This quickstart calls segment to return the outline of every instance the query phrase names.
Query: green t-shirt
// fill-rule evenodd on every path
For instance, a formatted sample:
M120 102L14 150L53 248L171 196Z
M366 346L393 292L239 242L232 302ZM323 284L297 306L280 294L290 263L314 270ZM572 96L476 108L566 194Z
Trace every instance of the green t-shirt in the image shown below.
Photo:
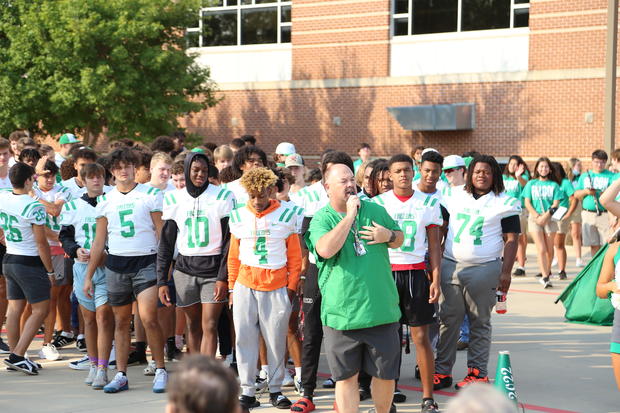
M569 180L565 178L562 182L560 186L560 188L562 192L563 197L559 205L566 208L569 208L570 202L569 203L569 198L573 195L575 191L573 187L573 186Z
M358 173L357 172L359 168L362 164L363 162L361 158L356 160L353 163L354 169L354 173Z
M505 190L506 194L510 196L519 200L522 208L523 206L523 200L522 195L524 187L520 183L518 179L509 175L504 174L502 176ZM526 171L523 175L523 177L526 181L530 178Z
M586 172L581 174L578 181L576 190L580 190L592 188L596 189L596 201L594 196L590 195L585 196L583 200L583 209L590 211L596 211L596 203L600 211L606 211L600 203L599 198L602 193L616 178L617 175L608 170L603 170L602 172L598 173L591 171Z
M540 214L547 212L555 200L562 200L563 194L558 184L555 181L534 179L529 181L528 182L523 190L522 195L524 199L529 199L535 210Z
M343 214L336 212L329 203L314 215L305 238L309 248L315 256L319 270L319 287L322 295L321 318L323 324L337 330L349 330L372 327L399 321L401 316L397 291L392 276L387 243L368 245L365 240L360 240L368 253L359 257L355 254L353 230L350 231L342 248L335 256L326 260L317 254L314 247L320 238L333 229L343 218ZM391 230L400 230L397 224L382 206L362 200L356 224L358 228L372 225L373 221Z

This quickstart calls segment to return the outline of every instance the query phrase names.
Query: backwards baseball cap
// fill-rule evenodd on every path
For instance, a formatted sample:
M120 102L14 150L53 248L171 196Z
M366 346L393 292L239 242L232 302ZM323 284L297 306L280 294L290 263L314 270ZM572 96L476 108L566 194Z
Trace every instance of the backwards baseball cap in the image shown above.
M456 155L450 155L446 157L445 156L443 163L443 167L442 169L443 171L451 169L461 168L461 167L465 168L465 163L464 159L460 156Z
M464 158L463 159L466 167L468 168L470 164L473 159L473 157L469 156Z
M192 152L199 153L203 153L205 152L203 148L197 147L194 148L190 151Z
M303 160L301 156L301 155L295 153L288 156L285 161L285 167L296 166L304 166Z
M430 152L435 152L439 153L439 151L433 148L426 148L422 151L421 155L423 156L425 153Z
M293 144L286 142L282 142L277 145L275 153L281 155L289 155L297 153L295 146Z
M64 133L59 139L59 144L63 145L64 144L68 144L79 143L81 142L74 134L70 133Z

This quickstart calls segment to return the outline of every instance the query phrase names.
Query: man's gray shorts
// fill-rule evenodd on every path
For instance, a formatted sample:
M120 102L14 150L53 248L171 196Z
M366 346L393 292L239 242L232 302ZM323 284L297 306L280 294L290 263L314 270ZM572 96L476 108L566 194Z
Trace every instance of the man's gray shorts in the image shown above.
M362 370L371 376L386 380L394 380L398 378L400 362L400 341L398 332L399 326L398 322L367 328L352 330L336 330L323 325L324 338L328 362L333 380L338 381L348 379Z
M176 290L177 300L177 307L185 307L200 303L214 304L228 302L227 298L222 301L214 301L215 282L216 283L215 273L213 278L198 277L187 274L177 270L174 270L173 275ZM226 293L226 297L228 297L228 293Z
M3 274L6 279L7 300L25 300L30 304L35 304L50 299L51 284L44 267L40 266L32 266L10 263L3 263Z
M122 306L130 304L140 293L149 288L156 285L157 282L155 262L133 273L118 273L106 267L105 269L108 294L108 303L112 306Z

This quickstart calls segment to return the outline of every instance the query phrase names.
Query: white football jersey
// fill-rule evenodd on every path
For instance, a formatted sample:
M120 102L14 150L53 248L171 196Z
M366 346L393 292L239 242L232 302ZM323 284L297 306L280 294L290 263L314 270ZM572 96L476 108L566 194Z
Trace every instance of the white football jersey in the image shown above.
M424 262L427 246L426 227L433 225L441 226L443 222L438 199L418 191L414 191L413 196L403 203L394 194L393 189L383 194L373 197L370 201L384 207L388 213L398 224L404 234L404 241L400 248L389 249L390 264L416 264Z
M237 207L241 207L245 205L249 201L249 196L247 192L240 182L240 178L236 180L223 185L221 187L230 191L234 194L236 205Z
M180 254L187 256L208 256L221 254L222 236L220 220L224 217L228 217L235 204L233 193L226 189L210 184L204 192L197 198L190 196L186 188L169 192L164 195L162 220L175 220L178 228L178 232L176 245Z
M329 199L325 189L321 181L319 181L309 186L305 187L298 192L303 198L303 202L300 206L304 209L304 215L307 217L312 217L329 202Z
M36 196L50 203L55 203L58 201L62 201L65 203L72 199L69 189L58 184L55 184L50 191L44 192L36 186L32 187ZM61 226L61 216L53 216L46 213L46 226L57 234L60 232ZM49 246L61 246L60 242L48 239Z
M3 178L1 176L0 179L0 190L9 189L7 190L12 190L12 185L9 178L8 173L7 176Z
M96 216L97 218L96 208L81 198L70 201L64 205L61 217L61 225L68 226L73 226L75 231L75 241L83 248L90 251L93 242L95 237L96 229Z
M464 185L454 186L456 187L448 186L444 187L441 192L441 196L442 200L444 198L451 197L460 192L464 191Z
M14 194L10 191L5 190L0 192L0 226L3 230L5 235L7 252L8 254L28 256L39 256L39 254L32 229L32 225L46 225L46 213L43 205L26 194L18 195Z
M279 201L282 205L295 211L293 219L296 221L295 225L296 229L296 233L300 234L301 232L304 216L304 212L303 208L299 206L299 205L292 201Z
M133 190L126 194L120 193L116 187L107 194L98 197L98 203L96 208L97 218L106 216L108 237L107 241L110 254L120 256L140 256L151 255L157 252L158 241L155 227L151 217L151 212L161 212L162 199L163 195L159 189L151 188L143 184L137 184Z
M281 205L277 209L260 218L256 217L246 206L235 209L231 212L229 224L231 234L240 240L239 257L242 264L265 269L279 269L285 266L287 262L287 253L286 240L292 234L297 233L296 222L297 205L292 207Z
M502 256L504 246L501 220L507 217L521 214L520 201L503 193L496 195L491 192L477 199L465 191L454 192L452 197L443 198L442 204L447 210L450 215L448 227L448 232L445 244L444 256L455 261L476 264L488 262L497 259Z

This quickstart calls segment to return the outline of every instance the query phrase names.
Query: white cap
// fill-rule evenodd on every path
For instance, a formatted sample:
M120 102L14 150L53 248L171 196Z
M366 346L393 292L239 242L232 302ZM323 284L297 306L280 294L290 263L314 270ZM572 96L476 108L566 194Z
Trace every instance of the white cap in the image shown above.
M296 166L304 166L302 157L298 154L295 153L290 155L286 157L285 162L285 167Z
M426 148L422 151L421 155L423 155L428 152L435 152L439 153L440 152L433 148Z
M446 157L445 157L443 162L443 166L442 170L446 171L445 170L458 168L462 167L464 168L466 167L464 159L461 156L457 155L450 155Z
M275 153L277 154L284 155L288 155L297 153L295 146L293 144L286 142L282 142L277 145Z

